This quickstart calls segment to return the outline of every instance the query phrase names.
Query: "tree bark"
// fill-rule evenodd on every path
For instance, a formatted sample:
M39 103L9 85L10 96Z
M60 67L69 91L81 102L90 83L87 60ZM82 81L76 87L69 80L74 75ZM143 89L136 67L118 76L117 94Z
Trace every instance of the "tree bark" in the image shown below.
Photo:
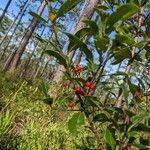
M99 1L100 0L86 0L86 7L83 12L79 19L75 29L74 34L84 27L85 25L86 24L82 21L89 19L94 11L95 8ZM55 71L54 79L52 79L56 82L60 82L62 78L63 74L63 73L65 70L65 68L63 66L59 65L56 72ZM66 55L70 58L71 58L73 53L71 53L73 52L69 53Z
M0 17L0 23L2 21L8 9L8 8L10 5L12 1L13 0L9 0L4 10L3 11L2 15Z
M4 42L8 35L8 34L12 28L13 28L17 21L19 17L20 16L21 16L24 9L26 5L29 0L26 0L22 6L21 7L19 12L12 23L7 31L0 42L0 46L2 46L3 42ZM7 43L4 49L3 48L3 52L1 58L2 60L6 52L7 48ZM11 35L10 40L12 37ZM8 42L9 44L9 41Z
M38 20L33 18L28 28L28 29L24 35L19 45L18 49L14 52L14 56L12 57L8 68L6 69L11 73L15 72L14 71L17 67L20 61L22 55L25 50L25 48L27 45L38 23ZM37 14L41 15L46 5L46 4L45 0L43 0L39 8L38 9Z
M23 17L25 12L29 5L29 3L28 3L22 12L18 21L18 22L15 27L6 45L6 46L2 49L6 51L15 33L17 29L20 24L21 21ZM12 58L14 54L12 54L14 53L10 54L5 63L3 69L3 71L6 71L10 63L11 59Z

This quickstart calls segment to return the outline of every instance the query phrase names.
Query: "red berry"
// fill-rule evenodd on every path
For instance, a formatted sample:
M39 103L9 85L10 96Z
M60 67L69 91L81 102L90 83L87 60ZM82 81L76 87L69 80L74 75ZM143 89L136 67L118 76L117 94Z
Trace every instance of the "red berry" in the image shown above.
M84 95L84 93L82 89L80 88L82 87L75 87L74 89L75 93L80 95Z
M66 86L67 88L68 84L67 82L63 82L62 84L65 88Z
M88 81L85 83L86 88L87 87L90 87L92 83Z
M138 90L134 93L134 97L139 97L141 94L142 93Z
M125 147L126 150L131 150L131 145L129 144L128 143Z
M82 69L80 66L76 66L74 69L75 74L76 73L80 73Z
M75 105L76 104L72 101L70 101L68 105L68 107L73 108Z
M95 85L93 84L91 84L90 87L91 90L94 90L95 89Z

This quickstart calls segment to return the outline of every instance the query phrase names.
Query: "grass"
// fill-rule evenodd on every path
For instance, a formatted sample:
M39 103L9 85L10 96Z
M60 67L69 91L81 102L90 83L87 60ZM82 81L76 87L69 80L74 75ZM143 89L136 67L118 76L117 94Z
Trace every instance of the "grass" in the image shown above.
M77 145L81 145L82 143L81 139L82 133L76 137L69 133L66 123L69 116L68 112L64 112L57 110L51 110L51 107L43 102L43 94L39 91L38 86L39 82L37 81L33 86L26 81L20 80L1 73L0 76L0 135L0 149L5 150L61 150L72 150L76 149Z

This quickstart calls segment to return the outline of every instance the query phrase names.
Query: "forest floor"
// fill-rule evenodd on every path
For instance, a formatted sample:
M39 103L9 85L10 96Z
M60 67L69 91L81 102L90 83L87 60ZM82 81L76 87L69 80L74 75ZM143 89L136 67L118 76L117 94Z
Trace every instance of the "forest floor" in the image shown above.
M30 84L30 83L24 80L17 79L14 77L1 73L0 76L0 149L3 150L11 149L18 150L49 150L47 149L54 150L71 150L76 149L77 144L81 144L80 134L76 137L72 136L67 129L66 120L70 117L65 116L62 111L56 110L51 110L51 107L43 102L43 96L42 92L38 89L39 83L38 79L34 84Z

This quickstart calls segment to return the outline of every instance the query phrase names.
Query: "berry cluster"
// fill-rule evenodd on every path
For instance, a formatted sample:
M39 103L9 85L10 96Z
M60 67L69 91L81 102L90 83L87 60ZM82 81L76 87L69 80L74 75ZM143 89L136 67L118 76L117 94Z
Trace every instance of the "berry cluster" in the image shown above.
M76 95L78 95L82 96L90 94L90 92L94 91L95 87L95 84L90 81L86 81L83 85L84 86L73 86L73 90ZM81 73L82 70L84 70L80 67L82 66L76 66L73 71L76 75L77 74ZM68 107L73 108L75 105L76 104L72 101L69 101L68 106ZM66 88L67 86L68 88L69 84L67 81L63 81L62 84L62 86Z

